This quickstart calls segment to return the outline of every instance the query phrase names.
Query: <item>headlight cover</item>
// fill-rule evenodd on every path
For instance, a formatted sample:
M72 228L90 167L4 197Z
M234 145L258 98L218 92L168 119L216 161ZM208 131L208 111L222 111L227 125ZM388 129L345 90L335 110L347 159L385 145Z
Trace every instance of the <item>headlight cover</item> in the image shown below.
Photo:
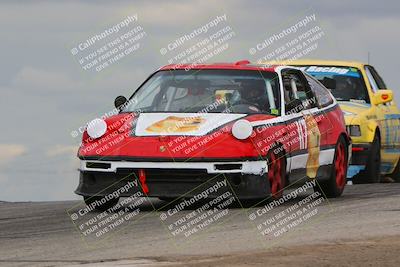
M253 128L250 122L246 120L242 119L235 122L232 127L232 135L236 138L240 140L242 140L246 139L251 136L253 129Z
M351 112L342 110L342 112L345 116L349 116L356 115L356 114Z
M95 139L99 138L105 134L107 129L107 124L103 119L97 118L88 123L87 130L88 135L92 138Z
M351 136L361 136L361 132L360 125L349 125L346 127L348 132L350 135Z

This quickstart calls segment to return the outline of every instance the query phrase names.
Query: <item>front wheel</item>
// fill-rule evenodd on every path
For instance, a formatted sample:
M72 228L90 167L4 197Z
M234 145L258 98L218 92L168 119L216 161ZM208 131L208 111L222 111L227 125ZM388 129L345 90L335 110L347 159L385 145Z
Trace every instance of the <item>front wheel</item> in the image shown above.
M119 200L119 196L118 198L112 198L108 200L105 199L105 197L95 196L85 196L84 199L85 204L90 207L92 207L97 210L100 211L105 211L113 207L118 204Z
M343 192L346 183L346 179L348 163L348 156L346 143L343 137L341 136L338 141L335 148L335 153L331 171L330 176L328 180L319 182L314 189L324 194L329 198L335 198L340 196Z

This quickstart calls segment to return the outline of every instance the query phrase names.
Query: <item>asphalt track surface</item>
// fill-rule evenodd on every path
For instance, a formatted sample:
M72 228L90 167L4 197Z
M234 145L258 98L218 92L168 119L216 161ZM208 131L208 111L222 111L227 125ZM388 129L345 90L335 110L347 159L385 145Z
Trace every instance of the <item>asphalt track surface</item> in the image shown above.
M229 213L220 222L208 225L204 230L187 237L174 237L165 225L160 219L160 215L171 207L164 207L166 203L155 199L141 205L141 220L125 222L119 230L110 234L107 239L94 238L88 239L83 237L72 221L66 210L73 212L78 210L79 201L52 202L0 202L0 266L235 266L268 266L399 266L400 258L400 184L347 185L342 198L325 201L317 206L319 213L279 236L269 235L263 236L253 221L249 220L249 215L264 207L264 203L254 207L254 203L244 203L245 208L237 204L229 208ZM268 217L278 213L306 198L312 191L286 202L268 213ZM192 210L181 211L181 215L190 214Z

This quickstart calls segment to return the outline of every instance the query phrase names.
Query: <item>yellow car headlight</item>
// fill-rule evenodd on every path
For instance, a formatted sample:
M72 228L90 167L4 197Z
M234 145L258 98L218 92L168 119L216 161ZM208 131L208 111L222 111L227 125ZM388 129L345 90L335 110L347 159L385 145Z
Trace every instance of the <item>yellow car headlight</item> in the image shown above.
M361 136L361 132L360 125L347 125L346 128L347 128L347 132L348 132L350 136L359 136L357 137Z
M342 113L346 116L352 116L357 114L351 112L342 110Z

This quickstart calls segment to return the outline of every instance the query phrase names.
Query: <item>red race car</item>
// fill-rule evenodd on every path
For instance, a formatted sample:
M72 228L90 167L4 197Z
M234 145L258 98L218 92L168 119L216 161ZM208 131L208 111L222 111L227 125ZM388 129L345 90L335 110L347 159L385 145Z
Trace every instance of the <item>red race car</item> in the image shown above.
M129 99L120 96L115 99L116 114L102 119L98 118L88 124L78 154L81 161L79 185L75 192L83 196L87 204L94 204L99 209L116 205L120 196L131 196L137 193L161 199L192 196L196 190L212 187L211 183L231 188L239 199L264 198L269 196L280 197L284 188L293 183L313 181L314 189L321 191L328 197L337 197L342 194L346 181L346 174L351 151L351 141L345 127L343 114L335 99L325 87L314 78L293 67L283 66L266 66L251 64L247 60L234 63L194 65L168 65L153 73L133 94ZM207 197L213 198L218 196L218 189L207 190Z

